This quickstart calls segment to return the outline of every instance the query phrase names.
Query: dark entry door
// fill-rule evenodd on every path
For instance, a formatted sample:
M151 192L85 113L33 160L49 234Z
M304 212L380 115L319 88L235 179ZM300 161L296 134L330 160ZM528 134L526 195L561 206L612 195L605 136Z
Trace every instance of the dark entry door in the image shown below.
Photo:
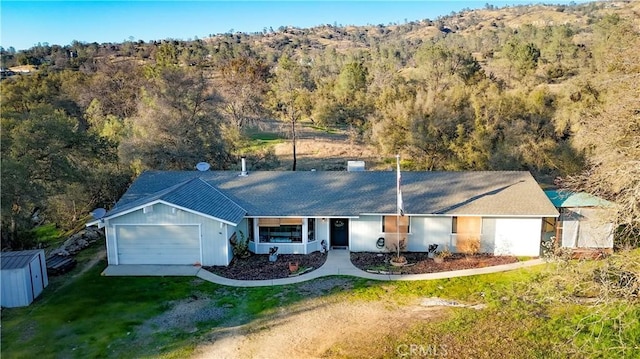
M330 219L331 235L331 246L336 247L348 247L349 243L349 232L348 227L349 223L348 219Z

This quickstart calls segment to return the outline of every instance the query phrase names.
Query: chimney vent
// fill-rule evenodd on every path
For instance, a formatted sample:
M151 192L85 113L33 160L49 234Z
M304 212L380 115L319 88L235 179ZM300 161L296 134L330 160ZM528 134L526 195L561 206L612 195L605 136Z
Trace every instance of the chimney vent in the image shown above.
M241 172L240 176L244 177L249 175L248 174L246 167L246 158L247 157L243 156L241 158Z

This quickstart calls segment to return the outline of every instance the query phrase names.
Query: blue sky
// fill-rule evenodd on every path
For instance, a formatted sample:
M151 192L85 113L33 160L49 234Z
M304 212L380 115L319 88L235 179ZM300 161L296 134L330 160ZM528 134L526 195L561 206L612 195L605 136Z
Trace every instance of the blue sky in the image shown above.
M210 34L224 33L230 31L253 32L260 31L264 28L285 26L310 27L322 24L360 25L410 21L436 17L466 8L483 8L486 2L498 6L518 4L535 3L540 1L493 1L489 0L475 1L452 0L448 1L333 1L329 0L319 1L96 1L8 1L0 0L0 45L6 48L12 46L17 50L26 49L40 43L67 45L75 40L83 42L122 42L130 39L147 41L171 38L183 40L206 37ZM557 0L545 3L566 3L570 2Z

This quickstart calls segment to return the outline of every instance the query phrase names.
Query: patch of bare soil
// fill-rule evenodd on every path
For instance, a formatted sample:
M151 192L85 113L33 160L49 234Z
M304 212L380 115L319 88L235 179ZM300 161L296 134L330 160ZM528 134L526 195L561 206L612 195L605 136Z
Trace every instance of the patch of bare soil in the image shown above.
M101 260L106 259L106 248L103 248L96 253L96 254L90 261L83 265L81 271L76 274L72 277L74 278L78 277L82 275L91 269L101 261Z
M238 258L234 258L229 266L219 266L205 267L203 268L213 273L226 278L242 280L268 280L289 277L292 273L289 266L290 263L297 263L299 269L296 273L308 273L322 266L326 260L326 255L319 252L315 252L307 255L289 254L279 254L276 262L270 262L267 255L253 255L244 259Z
M351 255L351 262L357 267L363 270L386 272L390 272L398 274L417 274L459 270L492 266L517 262L517 258L512 256L495 256L488 254L478 254L472 255L458 254L454 254L450 257L445 259L443 263L436 263L433 258L428 258L428 254L422 252L402 253L402 256L406 257L408 264L402 267L395 267L388 264L393 254L387 253L353 252Z
M368 169L378 168L383 161L380 157L377 150L370 145L363 143L362 139L346 130L334 128L330 131L324 131L314 127L309 123L302 123L297 129L297 139L296 152L297 154L297 170L341 171L347 169L347 160L364 160ZM288 126L280 122L271 120L262 122L260 127L262 131L281 134L287 137L285 141L274 146L274 152L280 161L282 169L290 169L293 161L291 141L288 137Z
M216 307L212 301L206 295L199 293L194 293L191 297L184 300L176 301L167 303L171 308L160 315L152 318L141 325L137 330L137 335L144 338L149 337L154 333L161 331L171 331L178 330L188 332L193 332L197 331L196 325L201 322L218 320L228 313L229 308Z
M298 170L308 170L315 169L321 171L339 171L346 170L348 160L364 160L368 169L375 167L381 161L373 149L369 146L358 143L352 143L347 140L343 140L331 138L325 138L322 134L312 138L307 138L299 139L297 143L297 152ZM290 141L286 141L275 146L275 153L278 157L285 168L289 168L292 162L292 146Z
M371 302L361 302L347 301L335 298L315 298L296 305L283 308L278 312L247 324L230 328L215 328L206 342L199 345L194 354L195 358L314 358L341 357L366 357L377 356L386 351L389 339L399 335L415 323L440 317L447 313L445 308L423 306L418 302L407 305L391 305L385 301Z

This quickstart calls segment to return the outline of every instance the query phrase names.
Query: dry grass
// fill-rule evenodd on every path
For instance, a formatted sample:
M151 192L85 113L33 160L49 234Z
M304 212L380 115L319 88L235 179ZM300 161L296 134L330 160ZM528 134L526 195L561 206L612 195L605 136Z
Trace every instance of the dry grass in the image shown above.
M346 170L348 160L364 160L368 169L376 168L381 162L374 149L369 146L361 144L352 144L347 141L343 141L319 137L312 139L305 139L299 140L297 147L298 170L309 170L314 169L322 171L329 170ZM292 150L290 141L275 145L275 152L281 163L282 167L286 169L290 168L292 164Z
M297 170L308 170L315 169L321 171L334 170L346 170L348 160L365 160L367 170L388 169L384 163L384 159L379 156L377 150L372 146L350 137L347 130L334 128L324 130L314 127L309 123L303 123L298 129L297 152ZM292 144L290 139L286 139L282 142L273 144L273 149L280 163L279 170L291 170L293 160L292 153ZM276 135L287 138L285 129L276 121L262 123L260 130L261 134L255 136L268 135Z

